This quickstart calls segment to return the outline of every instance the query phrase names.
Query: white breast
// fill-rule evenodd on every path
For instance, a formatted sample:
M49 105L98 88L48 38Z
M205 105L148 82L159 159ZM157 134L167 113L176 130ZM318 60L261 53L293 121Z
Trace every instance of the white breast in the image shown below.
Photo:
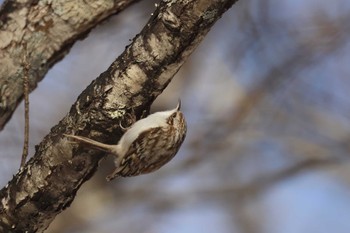
M166 121L169 116L174 112L177 110L171 110L169 111L157 112L150 115L134 123L131 127L131 128L126 131L118 143L118 147L119 145L121 149L121 155L124 155L128 150L130 146L137 138L140 134L141 133L151 128L159 127L163 127L167 125Z

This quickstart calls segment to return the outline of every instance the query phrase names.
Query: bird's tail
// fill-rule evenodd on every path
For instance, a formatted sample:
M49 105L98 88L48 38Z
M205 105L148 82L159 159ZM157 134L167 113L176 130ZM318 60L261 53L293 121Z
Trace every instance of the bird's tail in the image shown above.
M87 145L88 146L95 149L109 153L114 155L118 155L118 145L111 145L102 143L82 136L70 135L65 134L63 135L75 141L77 141Z

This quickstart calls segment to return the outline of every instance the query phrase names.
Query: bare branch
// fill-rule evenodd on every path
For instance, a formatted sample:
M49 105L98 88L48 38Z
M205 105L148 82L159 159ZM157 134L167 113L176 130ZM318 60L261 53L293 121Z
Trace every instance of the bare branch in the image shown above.
M23 80L23 84L24 104L24 120L25 124L24 129L24 142L22 155L20 167L24 166L28 155L29 139L29 80L28 76L29 70L30 68L27 60L28 58L27 47L26 44L23 45L24 49L23 62L22 60L24 72Z
M100 159L99 152L87 150L68 143L62 133L86 136L107 143L116 143L121 135L119 123L127 113L139 116L165 88L181 66L197 46L218 18L238 0L178 0L176 1L162 1L150 20L140 33L112 65L84 90L70 110L69 114L60 121L43 140L36 150L34 157L29 160L25 166L0 192L0 231L9 232L41 232L46 229L55 216L71 204L79 187L92 176L96 170Z

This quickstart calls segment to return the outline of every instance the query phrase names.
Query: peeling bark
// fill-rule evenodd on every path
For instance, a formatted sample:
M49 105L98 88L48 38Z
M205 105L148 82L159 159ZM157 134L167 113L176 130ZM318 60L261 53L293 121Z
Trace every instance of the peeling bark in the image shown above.
M107 143L117 143L122 133L118 123L124 120L126 113L134 114L138 117L166 87L181 66L203 38L217 19L238 0L183 0L171 1L162 1L141 33L134 38L132 44L114 61L112 65L85 89L69 112L51 131L36 148L36 153L27 163L0 192L0 232L43 232L57 215L71 204L79 187L95 173L99 161L103 157L101 153L68 142L62 133L81 135Z
M24 53L23 44L27 44L28 58L28 63L30 67L29 78L31 90L35 89L39 81L41 81L51 66L64 57L71 47L78 39L86 36L90 30L102 21L113 14L119 12L138 0L109 0L87 1L55 1L45 0L35 1L31 0L21 1L17 0L11 1L9 0L4 2L0 10L0 129L1 131L24 96L22 87L24 71L21 63Z

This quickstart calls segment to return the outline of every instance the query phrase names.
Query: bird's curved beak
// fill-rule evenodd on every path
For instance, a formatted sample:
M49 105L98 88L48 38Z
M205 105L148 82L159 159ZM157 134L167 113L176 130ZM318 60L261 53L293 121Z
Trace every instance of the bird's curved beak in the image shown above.
M178 103L178 104L176 108L177 111L180 111L181 107L181 100L179 98Z

